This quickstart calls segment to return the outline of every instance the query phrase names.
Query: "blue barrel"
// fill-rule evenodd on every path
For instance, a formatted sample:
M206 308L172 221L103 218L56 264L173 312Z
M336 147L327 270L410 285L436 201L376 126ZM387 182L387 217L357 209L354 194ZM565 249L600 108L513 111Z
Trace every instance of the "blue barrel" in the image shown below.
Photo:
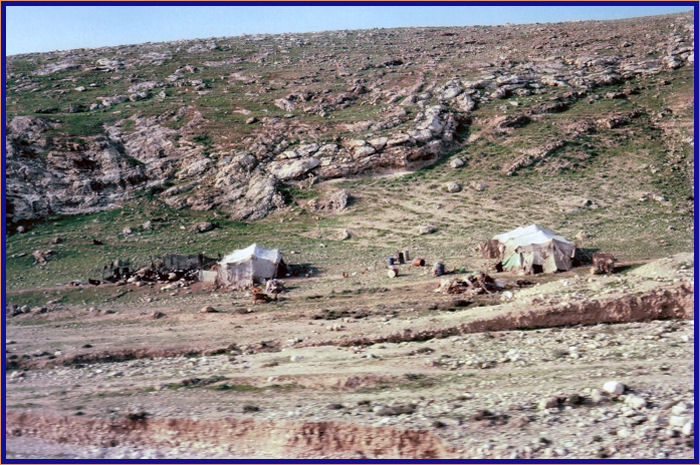
M445 272L445 268L443 263L441 262L436 262L434 266L434 275L437 276L442 276Z
M395 258L393 257L388 257L387 259L387 263L389 266L393 266L395 263Z

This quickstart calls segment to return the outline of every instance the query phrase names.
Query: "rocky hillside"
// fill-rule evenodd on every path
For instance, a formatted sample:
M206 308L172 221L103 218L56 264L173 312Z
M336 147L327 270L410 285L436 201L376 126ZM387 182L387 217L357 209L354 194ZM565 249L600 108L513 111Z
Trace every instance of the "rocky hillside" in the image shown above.
M596 154L611 153L626 140L648 141L649 148L635 154L622 154L624 169L645 173L633 187L646 187L662 202L692 201L692 91L694 50L692 13L638 19L483 27L417 28L248 36L146 44L12 56L7 59L6 186L7 222L15 225L59 214L78 214L108 209L136 196L162 200L172 207L224 211L233 219L255 220L296 201L293 194L325 179L416 169L451 156L455 168L466 162L487 166L494 178L516 176L535 169L553 174L588 169Z

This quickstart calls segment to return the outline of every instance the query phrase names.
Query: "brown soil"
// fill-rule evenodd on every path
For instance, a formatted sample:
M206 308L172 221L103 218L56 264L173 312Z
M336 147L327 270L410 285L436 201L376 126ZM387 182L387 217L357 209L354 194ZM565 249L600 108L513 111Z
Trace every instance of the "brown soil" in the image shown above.
M340 346L365 346L386 342L421 341L463 334L483 332L579 325L593 325L601 323L619 323L665 319L690 319L693 315L693 289L685 283L675 287L605 300L590 300L553 305L542 304L526 311L507 307L495 309L486 316L461 324L415 331L408 329L396 333L352 338L344 337L298 344L297 347ZM7 360L8 368L41 368L96 363L112 362L161 357L211 355L227 353L233 348L230 344L226 346L205 345L193 348L188 346L128 348L98 351L50 359ZM274 347L263 347L250 347L248 352L277 351Z
M585 268L555 275L527 277L534 285L517 288L515 276L495 275L509 289L462 307L454 302L463 296L435 293L439 280L407 267L399 279L379 282L373 277L335 278L311 282L299 279L281 301L254 306L243 293L226 293L192 285L191 294L173 295L152 290L131 302L108 302L91 311L79 305L47 313L31 312L7 318L7 440L12 457L140 458L167 457L218 458L242 457L353 458L551 458L555 447L568 457L688 456L687 437L667 422L673 405L685 402L692 409L693 321L694 312L692 254L682 254L608 276L591 276ZM592 392L610 380L619 380L647 401L647 407L632 413L624 401L607 398L594 402ZM544 410L537 405L552 398L585 400ZM538 441L542 430L556 446L546 447ZM212 305L217 313L199 313L199 309ZM592 450L589 437L603 437ZM154 320L153 312L162 312L167 316Z
M691 319L693 315L693 289L684 284L676 288L650 292L644 294L609 300L595 300L538 308L523 312L508 312L476 320L459 326L449 327L434 330L410 331L379 337L337 341L326 341L316 345L332 345L337 344L346 346L369 345L384 342L419 341L478 332L497 331L579 325L591 325L603 323L617 323L663 319Z
M432 434L426 431L403 430L389 427L370 427L339 422L280 422L233 418L209 420L197 420L180 418L132 420L124 419L114 421L8 412L6 432L14 436L28 435L40 437L58 442L79 445L88 445L98 443L107 448L125 444L154 447L178 447L182 442L195 443L202 447L227 446L232 456L300 457L311 458L333 458L348 457L348 452L359 458L390 458L439 459L454 457L454 453Z

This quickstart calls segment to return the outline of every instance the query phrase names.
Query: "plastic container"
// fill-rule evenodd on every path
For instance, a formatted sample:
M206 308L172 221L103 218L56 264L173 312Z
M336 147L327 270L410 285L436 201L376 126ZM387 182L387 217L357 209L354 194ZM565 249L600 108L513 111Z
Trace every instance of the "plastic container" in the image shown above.
M435 276L441 276L445 274L445 268L443 263L441 262L436 262L433 269L433 272Z

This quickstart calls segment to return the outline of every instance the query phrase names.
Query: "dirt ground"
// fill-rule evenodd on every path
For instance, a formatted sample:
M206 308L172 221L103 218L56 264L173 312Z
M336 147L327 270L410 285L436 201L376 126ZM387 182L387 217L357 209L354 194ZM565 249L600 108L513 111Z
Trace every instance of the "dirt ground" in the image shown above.
M287 280L288 291L276 302L255 305L245 293L230 293L199 284L161 291L161 285L135 289L132 301L87 307L75 305L48 312L29 312L7 318L7 458L475 458L689 458L693 456L694 279L692 254L680 254L608 276L591 276L585 268L549 276L526 277L532 285L517 286L519 277L503 273L493 275L504 287L503 292L469 298L435 292L441 281L416 268L403 267L399 277L388 281L382 269L358 277ZM612 380L621 383L623 391L608 393L603 386ZM201 313L204 306L214 307L215 312Z

